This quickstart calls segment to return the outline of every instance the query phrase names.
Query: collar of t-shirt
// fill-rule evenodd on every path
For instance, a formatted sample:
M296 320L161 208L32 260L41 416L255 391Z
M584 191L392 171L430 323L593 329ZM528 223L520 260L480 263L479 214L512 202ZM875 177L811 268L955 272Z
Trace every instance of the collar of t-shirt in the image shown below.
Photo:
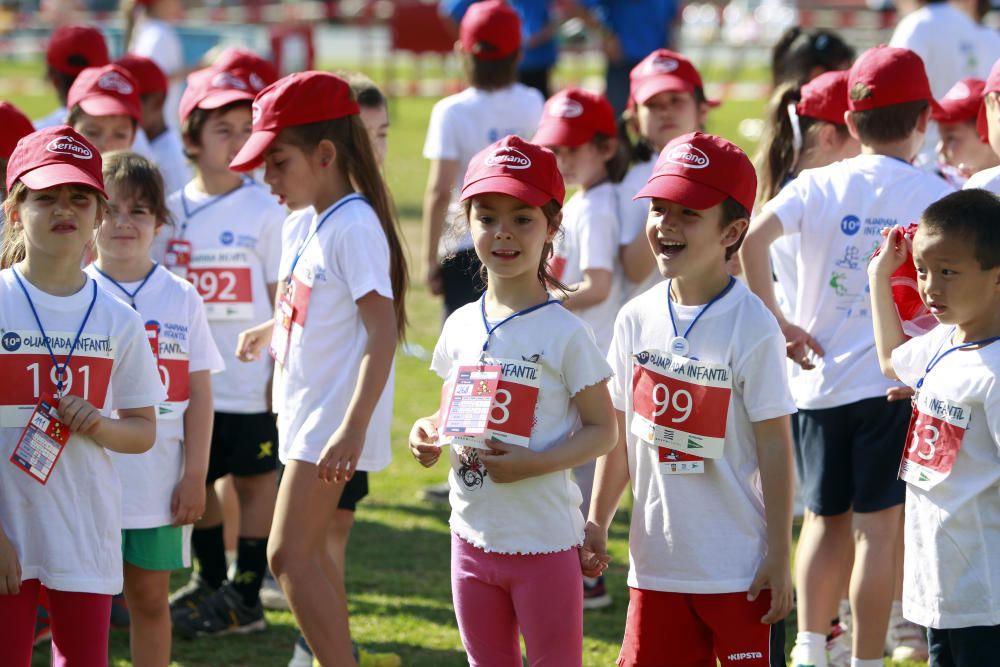
M50 294L39 289L22 276L22 281L30 296L35 306L57 311L70 312L87 308L91 301L93 288L91 284L92 278L88 275L85 283L78 292L68 296L58 296ZM9 276L9 282L14 283L16 279L11 272Z

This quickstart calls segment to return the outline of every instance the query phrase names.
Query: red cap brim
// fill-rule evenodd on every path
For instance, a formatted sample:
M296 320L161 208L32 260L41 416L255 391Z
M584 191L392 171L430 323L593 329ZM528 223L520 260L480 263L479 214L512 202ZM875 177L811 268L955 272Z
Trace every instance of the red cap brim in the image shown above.
M583 145L593 138L593 133L589 134L581 128L571 126L566 122L550 121L540 125L530 143L543 146L555 146L574 147Z
M227 89L212 93L197 103L197 108L205 110L214 110L235 102L244 101L252 102L256 95L252 92L233 89Z
M632 90L630 96L637 104L643 104L656 95L663 92L681 92L694 93L695 88L693 84L685 79L667 74L647 77ZM712 108L720 106L721 101L706 98L706 103Z
M984 143L989 143L989 136L988 123L986 113L986 106L984 100L980 105L977 116L976 127L980 140Z
M259 130L252 133L250 137L230 164L229 168L234 171L245 172L255 169L263 162L263 154L278 136L279 130Z
M141 110L124 103L121 99L110 96L93 96L79 101L78 104L83 111L89 115L96 116L125 115L141 123Z
M476 195L485 194L505 194L516 198L532 206L541 207L553 200L553 196L530 184L510 176L502 175L491 175L469 184L464 187L461 193L460 201L464 201Z
M107 195L102 184L85 171L67 163L55 163L41 166L28 172L22 174L17 178L32 190L42 190L63 185L72 184L87 186L95 189L106 199Z
M665 199L695 210L705 210L723 202L730 195L707 185L693 181L677 174L666 174L659 176L654 176L632 199L651 198Z

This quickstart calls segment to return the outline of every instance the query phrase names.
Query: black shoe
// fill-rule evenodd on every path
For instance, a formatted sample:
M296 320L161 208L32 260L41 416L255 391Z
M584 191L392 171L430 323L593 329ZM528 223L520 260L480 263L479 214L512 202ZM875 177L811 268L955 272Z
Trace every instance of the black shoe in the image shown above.
M172 616L189 612L197 608L202 601L217 590L208 585L196 571L186 584L169 596L169 603Z
M247 634L264 630L267 626L262 605L259 600L252 606L246 605L241 596L227 581L219 589L203 599L191 610L173 615L174 630L185 639L207 636L216 636L230 634Z
M127 630L130 625L130 613L125 599L123 594L113 595L110 616L110 624L113 629Z

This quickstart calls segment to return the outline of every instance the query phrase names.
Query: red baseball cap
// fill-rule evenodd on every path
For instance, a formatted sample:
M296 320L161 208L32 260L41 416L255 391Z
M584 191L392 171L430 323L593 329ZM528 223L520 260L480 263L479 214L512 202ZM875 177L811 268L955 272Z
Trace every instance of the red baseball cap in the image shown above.
M76 75L88 67L99 67L109 64L110 59L106 42L102 33L94 27L85 25L66 25L56 29L50 37L46 52L46 61L49 67L66 75Z
M616 136L617 130L613 108L603 96L578 88L569 88L555 94L545 103L538 129L532 139L532 143L544 146L579 146L593 139L597 133L612 137Z
M696 89L703 89L704 85L701 76L690 60L678 53L667 49L657 49L651 53L630 71L630 104L643 104L654 96L662 92L681 92L694 93ZM714 100L706 100L711 107L719 106L721 102Z
M0 101L0 159L8 160L19 140L23 137L35 131L32 122L14 105L5 101Z
M253 102L256 92L249 80L249 71L225 70L209 67L191 73L187 79L187 84L179 104L179 117L183 124L195 109L212 110L240 101Z
M212 67L221 70L235 70L247 72L247 80L256 93L277 80L279 77L277 67L270 61L249 50L236 47L228 47L219 54Z
M985 143L989 142L988 128L985 99L988 94L995 92L1000 92L1000 59L993 64L985 83L982 93L982 98L978 109L977 122L977 130L981 140Z
M166 92L168 88L168 79L163 71L156 62L147 57L129 52L114 62L128 71L137 82L140 96L160 92Z
M938 322L924 303L919 294L916 269L912 257L912 242L918 226L915 222L902 229L905 240L899 239L907 244L907 258L890 277L892 295L904 333L911 337L921 335L936 327ZM881 253L882 245L874 250L873 258Z
M462 49L476 58L486 60L499 60L517 52L521 46L521 21L515 10L503 0L485 0L471 4L461 20L459 33Z
M694 132L677 137L665 146L658 159L647 183L633 198L658 198L673 201L696 210L704 210L712 207L731 197L749 212L753 209L757 185L756 174L752 163L743 150L734 144L720 137L699 132Z
M817 76L802 86L800 90L800 100L796 105L796 113L800 116L821 120L841 126L846 125L845 114L848 110L848 72L844 70L826 72Z
M9 192L19 179L31 190L41 190L65 184L77 184L91 187L97 190L106 198L102 170L102 159L99 152L88 140L68 126L56 126L37 131L27 135L19 140L9 159L7 167L6 187Z
M461 202L479 194L496 193L510 195L532 206L543 206L554 199L561 207L565 196L565 185L554 154L546 148L526 141L514 135L509 135L480 152L472 158L467 169L461 194Z
M880 45L867 50L855 62L849 71L848 85L849 107L851 111L865 111L915 101L926 100L935 112L939 110L939 105L933 97L922 58L910 49ZM859 86L865 94L862 99L854 99L854 90Z
M79 74L68 92L67 105L70 109L79 105L84 112L94 116L127 115L139 122L141 118L141 106L138 83L129 71L119 65L111 64L101 67L87 68Z
M229 168L235 171L249 171L257 167L263 160L263 153L277 137L281 130L289 127L336 119L359 114L360 110L347 81L332 73L316 71L306 71L291 74L269 85L259 92L253 102L253 128L251 136L231 163Z

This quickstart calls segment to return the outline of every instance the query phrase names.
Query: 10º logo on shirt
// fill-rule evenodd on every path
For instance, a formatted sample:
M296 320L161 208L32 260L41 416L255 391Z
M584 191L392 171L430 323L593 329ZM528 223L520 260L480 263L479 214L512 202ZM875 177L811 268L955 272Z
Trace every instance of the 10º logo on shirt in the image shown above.
M856 234L861 229L861 221L856 215L849 214L843 218L840 224L841 230L845 235L852 236Z
M19 349L21 345L21 338L19 334L15 332L6 332L0 340L0 344L2 344L3 349L9 352L13 352Z

